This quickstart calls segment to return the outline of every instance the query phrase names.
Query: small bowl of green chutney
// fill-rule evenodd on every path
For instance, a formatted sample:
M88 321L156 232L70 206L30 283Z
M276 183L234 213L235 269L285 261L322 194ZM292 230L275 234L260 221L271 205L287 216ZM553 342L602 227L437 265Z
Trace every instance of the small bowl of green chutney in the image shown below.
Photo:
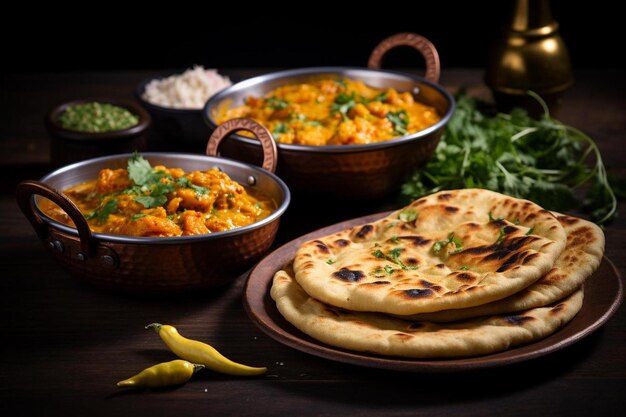
M147 131L151 124L151 117L141 106L130 100L106 98L93 98L70 101L62 104L54 108L47 114L45 122L47 130L51 138L50 156L52 166L57 167L71 163L101 156L146 150L147 136Z

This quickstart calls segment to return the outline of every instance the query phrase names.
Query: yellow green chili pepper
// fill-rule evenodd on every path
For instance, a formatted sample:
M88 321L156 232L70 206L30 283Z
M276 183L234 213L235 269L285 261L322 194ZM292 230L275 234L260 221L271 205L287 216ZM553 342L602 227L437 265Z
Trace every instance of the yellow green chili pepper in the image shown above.
M153 329L161 338L170 349L174 353L181 358L194 363L202 364L207 368L225 374L244 376L259 375L266 372L268 368L262 367L251 367L231 361L222 355L215 349L211 346L202 342L188 339L179 334L175 327L168 325L164 325L157 323L153 323L145 327L148 329Z
M204 366L190 363L191 362L179 359L168 362L161 363L145 369L136 375L132 377L117 383L117 387L142 388L154 388L185 384L194 373L204 368Z

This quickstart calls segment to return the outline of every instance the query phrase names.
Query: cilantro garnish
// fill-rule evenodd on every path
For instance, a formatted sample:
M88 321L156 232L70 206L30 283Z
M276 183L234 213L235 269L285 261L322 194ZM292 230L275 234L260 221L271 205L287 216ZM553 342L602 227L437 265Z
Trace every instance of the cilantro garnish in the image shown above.
M354 92L349 94L342 92L337 95L334 102L331 106L331 114L340 113L345 121L349 120L347 113L357 105L355 100L356 96Z
M398 219L404 222L411 222L417 219L417 212L413 210L407 209L402 211L398 214Z
M404 135L408 134L408 129L407 131L409 119L408 113L404 109L396 112L387 112L387 119L391 121L394 125L394 129L393 134L396 135Z
M438 255L442 249L451 243L454 243L456 249L455 252L462 250L463 246L461 240L457 237L454 236L454 232L452 232L448 235L448 239L436 241L433 245L431 250L432 250L434 254Z
M270 109L277 110L285 109L285 108L289 107L290 103L288 101L275 97L271 97L267 99L266 100L266 104Z
M102 205L92 212L84 215L87 220L96 218L100 222L106 221L109 215L116 211L118 207L118 201L115 199L109 199Z
M503 193L515 197L532 200L546 209L563 212L578 207L588 210L592 218L599 224L606 223L615 216L617 209L616 190L609 181L599 149L589 136L577 129L550 118L548 111L538 120L533 119L523 110L517 109L507 114L486 115L479 110L477 101L462 92L456 99L457 107L433 156L425 167L421 167L402 187L402 193L409 201L445 189L483 188ZM586 198L577 200L577 188L586 187Z
M398 265L403 269L408 270L416 270L417 266L406 265L401 261L399 257L400 253L405 249L403 248L395 248L385 254L380 250L376 250L371 253L374 257L381 259L385 259Z

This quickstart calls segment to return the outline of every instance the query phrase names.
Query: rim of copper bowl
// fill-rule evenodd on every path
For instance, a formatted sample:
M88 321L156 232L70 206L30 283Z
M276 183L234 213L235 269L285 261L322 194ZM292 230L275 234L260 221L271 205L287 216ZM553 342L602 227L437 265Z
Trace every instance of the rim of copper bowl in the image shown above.
M283 201L270 215L252 224L221 232L217 232L199 235L168 237L140 237L91 232L94 239L108 242L156 245L190 243L197 241L218 239L224 237L237 236L260 228L273 222L282 216L288 207L291 199L291 194L286 184L277 175L258 167L227 158L181 153L144 152L140 154L147 158L152 157L182 156L192 159L208 159L218 164L225 161L245 169L250 169L259 174L267 175L276 182L283 193ZM62 167L42 177L40 181L46 183L52 177L84 166L102 161L114 159L128 158L133 155L129 153L100 157L78 162ZM77 229L59 222L49 217L35 203L35 209L41 218L56 228L75 237L79 237Z
M279 149L294 151L320 153L342 153L361 152L382 149L395 146L424 137L446 125L456 108L456 103L452 95L441 86L421 77L397 71L385 70L379 70L357 67L311 67L305 68L279 71L253 77L239 82L227 87L214 95L208 100L202 111L205 122L212 130L218 126L213 119L210 111L216 104L234 91L245 89L253 85L260 84L266 81L301 75L335 75L348 71L370 73L385 73L392 74L425 84L439 92L449 103L448 111L444 114L438 122L426 128L412 134L380 142L355 145L326 145L318 146L276 143ZM259 145L255 140L234 133L231 137L251 145Z
M131 100L121 98L103 97L89 97L65 102L56 106L48 112L45 119L46 125L49 130L61 136L66 139L77 141L108 141L117 139L121 140L129 137L138 135L146 130L151 125L151 117L148 112L137 103ZM139 117L139 122L135 125L125 129L102 132L86 132L64 128L58 121L59 117L68 107L79 104L96 102L115 105L124 108Z

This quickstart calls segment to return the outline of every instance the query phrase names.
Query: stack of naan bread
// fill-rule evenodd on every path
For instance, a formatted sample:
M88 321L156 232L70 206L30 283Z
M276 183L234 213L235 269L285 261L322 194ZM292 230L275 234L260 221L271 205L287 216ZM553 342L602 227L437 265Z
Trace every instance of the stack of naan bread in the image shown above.
M293 261L274 276L271 294L281 314L298 329L323 343L351 350L394 356L421 358L459 357L489 354L548 336L573 318L581 308L583 301L583 283L599 266L604 250L604 235L600 228L585 220L550 212L531 202L480 189L467 189L440 192L420 199L382 219L310 241L300 246Z

